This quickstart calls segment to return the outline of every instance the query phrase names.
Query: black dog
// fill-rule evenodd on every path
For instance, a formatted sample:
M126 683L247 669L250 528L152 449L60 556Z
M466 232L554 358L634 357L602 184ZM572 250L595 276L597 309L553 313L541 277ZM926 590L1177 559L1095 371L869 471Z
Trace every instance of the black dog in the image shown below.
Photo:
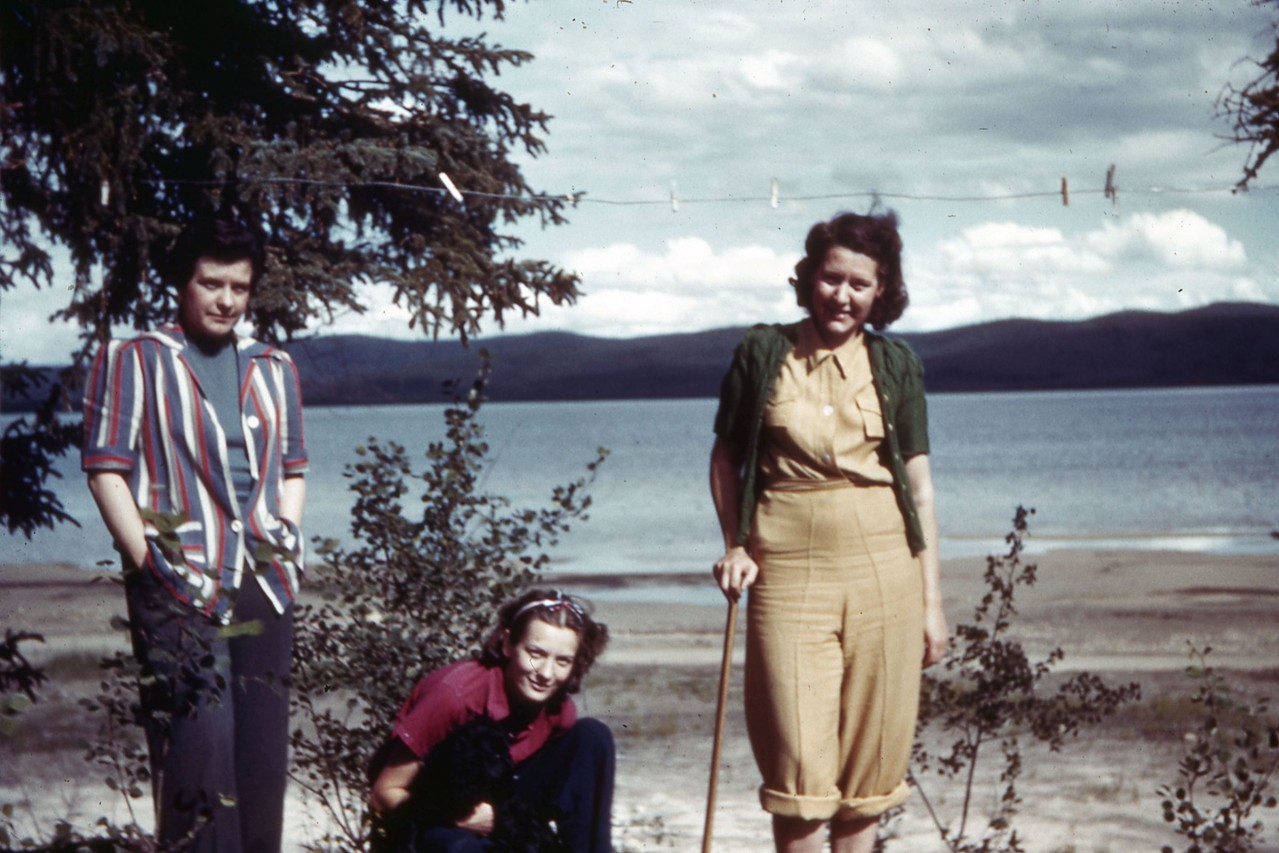
M418 851L418 835L432 828L452 826L469 815L480 802L491 803L495 813L495 827L489 838L492 853L569 853L545 815L538 815L534 807L514 797L515 773L506 735L494 721L486 716L474 716L453 730L429 752L410 786L410 798L387 819L388 850L406 853Z

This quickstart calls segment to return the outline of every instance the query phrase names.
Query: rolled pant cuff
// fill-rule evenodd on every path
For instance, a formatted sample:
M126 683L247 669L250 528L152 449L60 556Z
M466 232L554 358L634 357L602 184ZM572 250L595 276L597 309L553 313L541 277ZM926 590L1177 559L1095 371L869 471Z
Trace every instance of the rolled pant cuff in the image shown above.
M771 814L808 820L828 820L845 821L877 817L891 809L904 803L910 796L910 786L904 780L889 794L872 797L855 799L842 799L836 794L820 797L797 795L774 790L761 786L759 796L763 809Z

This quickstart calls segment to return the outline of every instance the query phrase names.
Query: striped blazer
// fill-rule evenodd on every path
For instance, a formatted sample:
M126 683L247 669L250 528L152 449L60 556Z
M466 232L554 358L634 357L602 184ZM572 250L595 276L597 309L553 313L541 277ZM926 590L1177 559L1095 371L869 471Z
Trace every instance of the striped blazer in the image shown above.
M285 477L304 474L309 464L304 441L300 385L295 366L285 352L249 338L238 338L240 415L248 454L251 484L248 506L237 505L224 431L183 354L187 344L181 328L173 324L128 340L112 340L96 356L85 392L82 467L83 471L117 471L125 475L143 519L148 541L147 569L180 601L221 622L228 622L245 570L258 572L276 610L282 612L295 595L303 562L303 540L295 524L278 516Z

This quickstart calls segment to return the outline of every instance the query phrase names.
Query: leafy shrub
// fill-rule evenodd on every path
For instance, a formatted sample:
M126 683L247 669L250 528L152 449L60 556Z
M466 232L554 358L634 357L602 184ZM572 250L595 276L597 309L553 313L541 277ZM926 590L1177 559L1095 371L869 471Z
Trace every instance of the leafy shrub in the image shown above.
M36 701L38 688L46 681L47 676L43 669L30 663L21 647L23 643L44 641L43 636L35 632L6 630L4 638L0 643L0 736L11 736L17 729L20 715Z
M51 828L21 833L16 822L17 806L9 802L0 807L0 844L3 848L44 853L58 851L118 851L122 853L154 853L160 849L153 835L138 824L133 804L144 796L151 775L142 739L141 710L138 700L139 665L130 655L118 652L98 662L102 673L96 695L79 700L89 719L97 719L97 733L84 744L85 761L104 773L103 784L122 799L130 819L122 826L104 815L96 821L93 829L86 832L65 819L54 820ZM20 697L33 703L38 699L35 689L45 681L44 669L31 665L17 647L20 642L43 637L32 633L6 631L6 639L0 647L0 689L19 689L9 698ZM11 735L16 718L6 717L0 733ZM11 702L6 702L6 713L16 706Z
M514 509L508 499L481 492L488 450L478 418L489 371L486 359L475 381L444 410L446 437L427 446L425 471L415 472L402 445L370 439L346 474L356 497L350 529L355 541L348 549L328 540L319 547L325 561L319 578L327 600L299 611L296 626L292 745L296 779L332 820L334 828L319 842L323 850L358 850L366 847L370 831L366 771L370 759L386 738L399 706L418 677L464 655L477 645L498 604L538 578L549 559L545 553L576 520L585 519L590 500L585 491L607 452L600 448L583 478L553 489L548 508Z
M1189 843L1183 853L1247 853L1256 849L1264 826L1254 813L1279 806L1272 781L1279 764L1279 720L1272 716L1266 699L1249 700L1240 697L1206 661L1212 649L1190 647L1192 662L1186 674L1198 684L1190 700L1201 708L1202 715L1178 764L1180 782L1158 788L1164 817ZM1166 845L1163 853L1173 853L1174 847Z
M1021 737L1028 735L1056 752L1084 726L1094 724L1140 694L1139 684L1111 687L1097 676L1081 671L1046 695L1040 684L1065 655L1060 648L1053 649L1044 660L1032 663L1020 642L1011 636L1017 589L1035 584L1038 566L1023 563L1021 557L1029 531L1028 518L1035 510L1017 506L1004 555L989 555L983 579L987 590L974 610L972 623L957 625L954 645L941 665L942 677L925 673L917 734L935 727L949 743L939 754L930 753L917 735L912 780L948 850L975 853L1024 851L1013 821L1021 801L1015 785L1022 771ZM969 830L978 764L993 748L1001 759L999 803L980 831ZM963 793L958 814L947 822L937 813L921 781L929 771L962 783Z

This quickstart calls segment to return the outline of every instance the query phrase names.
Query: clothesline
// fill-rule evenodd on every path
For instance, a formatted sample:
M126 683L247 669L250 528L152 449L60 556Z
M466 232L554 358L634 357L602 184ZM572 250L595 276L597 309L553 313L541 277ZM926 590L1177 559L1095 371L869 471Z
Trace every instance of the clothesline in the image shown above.
M312 186L332 188L379 188L450 196L463 205L466 198L519 200L529 202L561 200L576 206L586 204L617 206L670 206L673 212L678 212L680 205L713 204L753 204L766 203L776 209L782 201L800 202L860 198L870 198L949 203L974 203L1051 198L1059 198L1067 206L1071 196L1104 196L1117 204L1120 189L1113 181L1114 172L1112 166L1107 175L1106 187L1098 188L1072 189L1064 176L1058 189L1026 192L953 195L897 192L878 190L853 190L815 194L781 195L779 181L774 179L768 195L751 194L701 197L681 197L673 180L669 196L661 198L626 199L589 196L587 191L572 191L560 194L539 193L529 194L492 193L461 188L444 172L438 173L439 185L431 185L382 180L364 181L340 181L280 176L237 176L236 181L243 184ZM1125 195L1236 194L1240 191L1234 186L1147 186L1121 189ZM147 179L140 182L149 185L225 186L225 181L178 179ZM1279 189L1274 186L1251 186L1247 194L1272 192ZM105 205L110 197L109 186L103 181L102 200Z

